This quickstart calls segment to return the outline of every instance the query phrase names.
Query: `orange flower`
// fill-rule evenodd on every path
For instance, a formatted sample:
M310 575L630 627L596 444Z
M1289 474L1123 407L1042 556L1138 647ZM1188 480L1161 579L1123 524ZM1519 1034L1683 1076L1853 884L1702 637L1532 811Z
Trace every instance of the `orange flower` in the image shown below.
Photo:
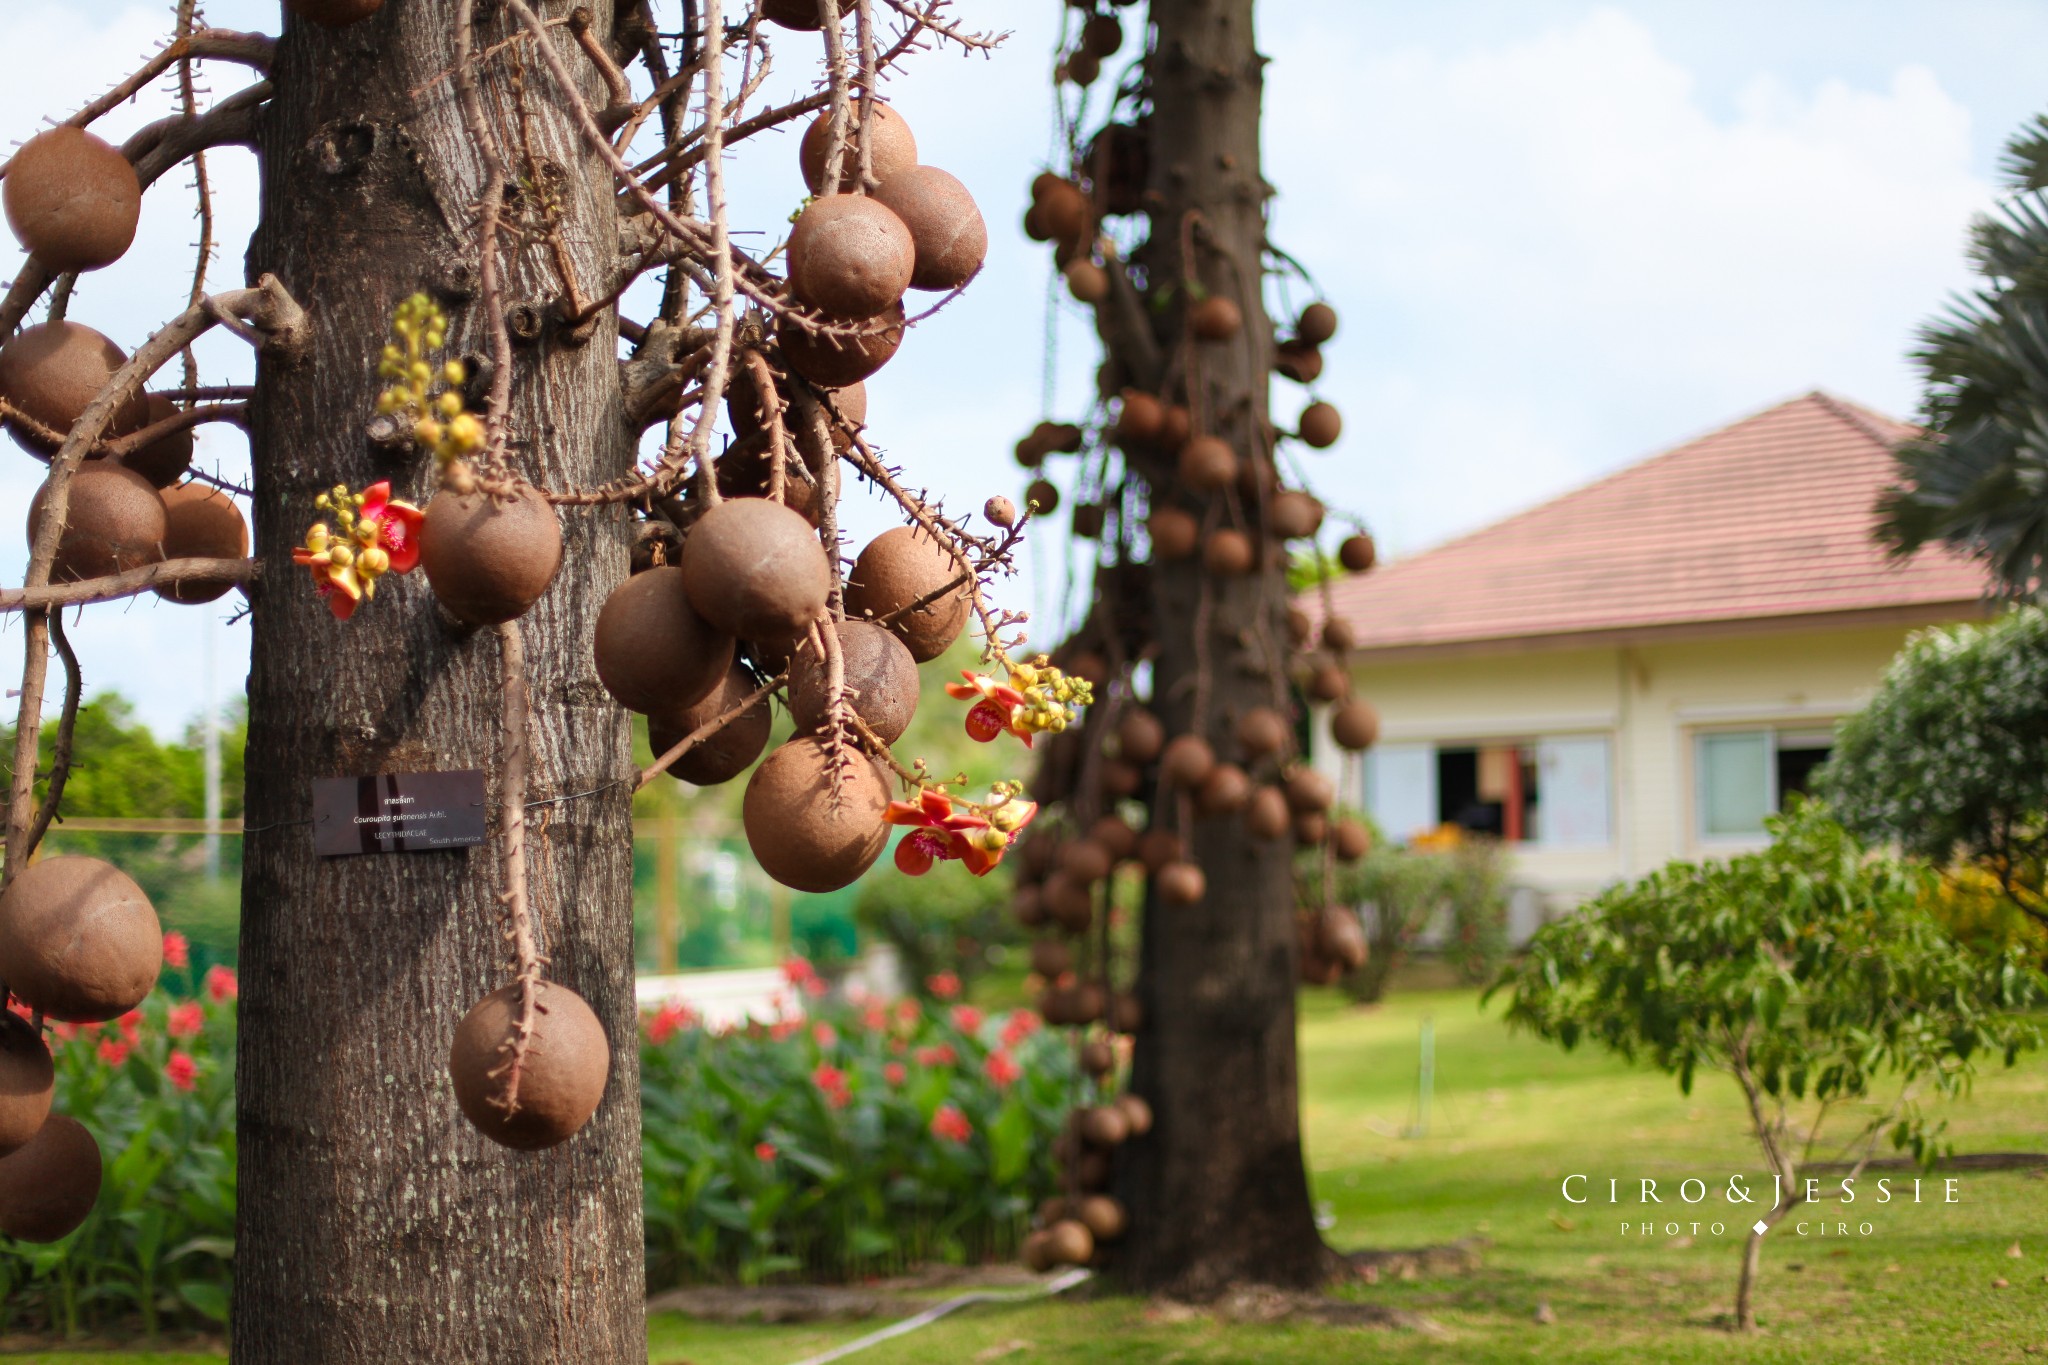
M912 832L898 843L894 856L898 869L912 876L924 875L936 861L961 860L975 876L983 876L999 864L1014 835L1035 817L1036 804L1010 801L1003 804L1005 828L996 828L988 816L970 809L959 809L943 791L922 788L916 802L891 801L884 816L888 824L912 827Z
M1017 723L1027 703L1022 692L985 675L962 670L963 683L946 684L947 694L956 699L980 698L965 717L965 730L970 737L980 743L988 743L1006 731L1015 735L1028 747L1033 746L1033 734Z

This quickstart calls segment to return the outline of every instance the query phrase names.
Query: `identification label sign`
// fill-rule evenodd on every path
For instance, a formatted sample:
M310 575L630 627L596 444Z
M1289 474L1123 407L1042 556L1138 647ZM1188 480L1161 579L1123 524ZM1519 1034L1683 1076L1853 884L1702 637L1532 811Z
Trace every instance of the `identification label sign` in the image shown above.
M315 853L324 857L389 852L431 851L483 844L486 839L485 774L481 769L315 779L313 793Z

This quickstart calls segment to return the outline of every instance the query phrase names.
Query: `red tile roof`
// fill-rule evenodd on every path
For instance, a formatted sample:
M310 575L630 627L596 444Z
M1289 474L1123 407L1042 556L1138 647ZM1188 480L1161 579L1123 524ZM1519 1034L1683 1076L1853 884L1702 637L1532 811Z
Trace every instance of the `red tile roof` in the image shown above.
M1893 475L1891 448L1916 429L1816 391L1756 414L1490 526L1333 586L1334 609L1356 627L1360 651L1538 645L1544 638L1954 604L1967 612L1987 590L1982 566L1942 549L1927 549L1901 565L1871 537L1874 499ZM1302 604L1317 613L1316 593Z

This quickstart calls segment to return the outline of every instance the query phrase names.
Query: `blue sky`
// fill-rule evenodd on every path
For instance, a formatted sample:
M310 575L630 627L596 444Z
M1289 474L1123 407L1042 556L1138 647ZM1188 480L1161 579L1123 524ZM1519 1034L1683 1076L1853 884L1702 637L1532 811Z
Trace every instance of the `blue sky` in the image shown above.
M2048 8L2011 2L1587 4L1564 0L1268 0L1260 19L1268 67L1267 175L1278 187L1275 239L1312 268L1344 318L1319 391L1346 414L1346 440L1306 462L1318 492L1370 524L1394 553L1411 552L1816 385L1904 417L1918 399L1906 353L1916 325L1968 280L1961 253L1968 218L1992 202L2000 144L2042 101L2036 54L2048 49ZM922 159L959 174L980 200L994 239L988 268L965 297L916 334L872 386L871 423L894 457L961 511L1022 485L1008 448L1039 416L1076 417L1086 404L1093 353L1085 318L1069 304L1057 308L1053 411L1040 410L1049 259L1015 228L1050 140L1049 71L1060 5L960 0L968 23L1017 31L992 60L927 55L890 92L918 135ZM95 0L8 0L0 19L3 50L38 53L0 86L0 136L14 142L118 80L167 26L168 5ZM240 689L247 629L218 625L226 607L174 608L151 599L90 610L75 632L91 688L118 686L162 733L176 732L205 702L203 655L211 639L222 693ZM189 197L172 176L150 194L139 244L125 261L84 281L72 314L132 346L181 305L193 231ZM735 169L740 219L779 223L801 195L791 136L750 144ZM217 163L227 246L214 278L231 285L254 213L254 164L236 152ZM1065 598L1067 548L1051 535L1032 547L1011 600L1048 621ZM26 455L0 448L0 500L18 520L40 475ZM276 31L276 3L213 0L215 24ZM203 459L231 476L246 470L246 450L233 432L208 435ZM102 122L116 139L168 107L155 90ZM787 43L768 99L813 75L811 52ZM215 339L204 357L209 377L247 374L239 343ZM14 531L0 548L0 580L18 583L25 549ZM886 509L870 503L848 509L856 534L882 530ZM0 624L0 678L18 675L18 636ZM1278 383L1275 414L1289 421L1305 399ZM221 67L213 89L232 91L242 73Z

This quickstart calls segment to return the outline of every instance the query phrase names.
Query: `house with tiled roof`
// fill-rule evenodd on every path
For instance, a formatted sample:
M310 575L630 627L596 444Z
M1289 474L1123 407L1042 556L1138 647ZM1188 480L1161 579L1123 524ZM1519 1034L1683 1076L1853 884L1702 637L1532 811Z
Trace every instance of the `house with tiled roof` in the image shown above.
M1522 922L1677 857L1709 856L1761 844L1764 822L1829 754L1834 723L1864 701L1912 629L1984 616L1987 582L1981 566L1938 548L1896 561L1872 537L1875 499L1892 476L1891 450L1915 429L1818 391L1772 407L1499 522L1334 587L1330 606L1355 632L1354 690L1381 711L1381 741L1346 775L1349 793L1393 840L1453 825L1510 840Z

